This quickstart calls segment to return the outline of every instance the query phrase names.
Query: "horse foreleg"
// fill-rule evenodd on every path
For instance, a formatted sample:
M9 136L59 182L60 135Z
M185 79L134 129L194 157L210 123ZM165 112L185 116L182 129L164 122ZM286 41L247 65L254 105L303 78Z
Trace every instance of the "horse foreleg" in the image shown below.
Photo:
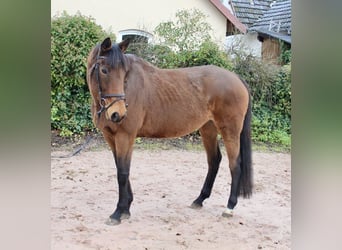
M134 138L133 139L127 135L122 135L120 134L115 136L115 140L113 153L115 160L117 171L117 179L118 183L119 197L116 209L110 217L106 223L110 225L116 225L120 223L122 219L126 219L130 217L130 206L133 200L133 195L129 179L131 158L133 146Z
M203 201L209 197L211 193L212 189L219 167L222 157L219 147L217 139L217 130L214 124L210 121L203 126L200 130L201 137L207 154L208 170L207 175L199 196L191 205L192 208L199 208L203 206Z
M127 187L128 195L128 212L129 210L129 209L133 200L133 194L129 178L128 179ZM113 154L115 161L116 166L118 166L117 157L115 151L114 149ZM129 217L128 215L127 219Z

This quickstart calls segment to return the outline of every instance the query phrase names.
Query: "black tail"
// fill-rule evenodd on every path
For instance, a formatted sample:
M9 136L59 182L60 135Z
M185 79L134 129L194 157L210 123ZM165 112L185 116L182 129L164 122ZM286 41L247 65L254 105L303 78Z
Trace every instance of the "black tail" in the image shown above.
M242 131L240 135L240 166L241 170L240 181L240 193L243 197L248 198L252 195L253 183L253 178L252 159L251 136L251 121L252 115L251 106L251 96L249 93L249 100L247 113L246 113ZM249 89L247 84L243 81L247 89Z

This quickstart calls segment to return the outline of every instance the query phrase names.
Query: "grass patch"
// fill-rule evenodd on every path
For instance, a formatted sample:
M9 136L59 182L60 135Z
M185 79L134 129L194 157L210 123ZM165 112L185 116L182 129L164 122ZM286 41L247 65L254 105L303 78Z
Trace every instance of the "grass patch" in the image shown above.
M180 138L164 139L137 138L134 146L135 149L156 151L161 150L176 150L199 151L204 151L204 148L200 136L194 135L188 135ZM76 148L84 144L89 136L91 137L91 142L83 149L86 151L93 151L110 150L109 146L105 141L101 133L95 133L82 136L75 136L71 138L60 137L56 132L52 131L51 136L51 151L72 151ZM291 153L291 146L289 142L285 145L274 143L256 142L252 142L252 150L260 152L276 152ZM222 139L219 137L221 152L225 154L225 148Z
M272 143L257 142L253 142L252 145L252 151L265 152L269 152L286 153L290 153L291 151L291 146L289 145L284 145Z

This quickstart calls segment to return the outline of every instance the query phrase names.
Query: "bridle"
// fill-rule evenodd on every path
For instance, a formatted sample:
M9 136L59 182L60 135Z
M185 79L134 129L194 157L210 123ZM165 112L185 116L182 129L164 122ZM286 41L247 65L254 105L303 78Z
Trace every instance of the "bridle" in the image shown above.
M98 62L100 59L104 59L107 57L102 56L98 56L97 58L97 62L95 63L91 72L92 75L94 71L96 75L96 80L98 84L98 91L100 99L99 103L100 107L100 109L101 110L97 111L98 118L100 118L101 114L109 108L114 104L119 101L124 100L122 101L126 102L126 97L124 93L120 94L104 94L102 93L101 82L99 72L99 67L100 63ZM105 100L113 97L117 98L116 99L106 106ZM125 106L128 107L128 104L126 103L125 102Z

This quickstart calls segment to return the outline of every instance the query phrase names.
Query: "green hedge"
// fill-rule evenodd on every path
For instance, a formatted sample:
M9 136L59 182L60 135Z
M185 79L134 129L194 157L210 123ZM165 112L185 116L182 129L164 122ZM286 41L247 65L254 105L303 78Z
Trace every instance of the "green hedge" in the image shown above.
M84 131L93 127L90 115L90 96L86 82L86 58L92 47L99 41L107 36L111 36L115 41L115 35L104 32L100 26L96 24L92 18L78 14L72 16L64 12L59 16L53 17L51 24L51 128L60 131L60 135L67 136Z
M219 46L211 41L206 41L201 44L197 50L187 50L176 52L173 51L168 47L164 45L139 44L139 43L130 45L126 53L133 53L141 57L155 65L160 68L177 68L197 66L204 65L216 65L228 69L232 69L232 62L228 60L226 53L218 47Z
M273 65L269 65L258 59L250 55L242 54L235 56L233 71L241 75L248 83L250 85L253 103L252 112L253 110L252 127L252 137L254 141L280 144L288 148L290 147L291 143L291 65L289 64L281 67Z

